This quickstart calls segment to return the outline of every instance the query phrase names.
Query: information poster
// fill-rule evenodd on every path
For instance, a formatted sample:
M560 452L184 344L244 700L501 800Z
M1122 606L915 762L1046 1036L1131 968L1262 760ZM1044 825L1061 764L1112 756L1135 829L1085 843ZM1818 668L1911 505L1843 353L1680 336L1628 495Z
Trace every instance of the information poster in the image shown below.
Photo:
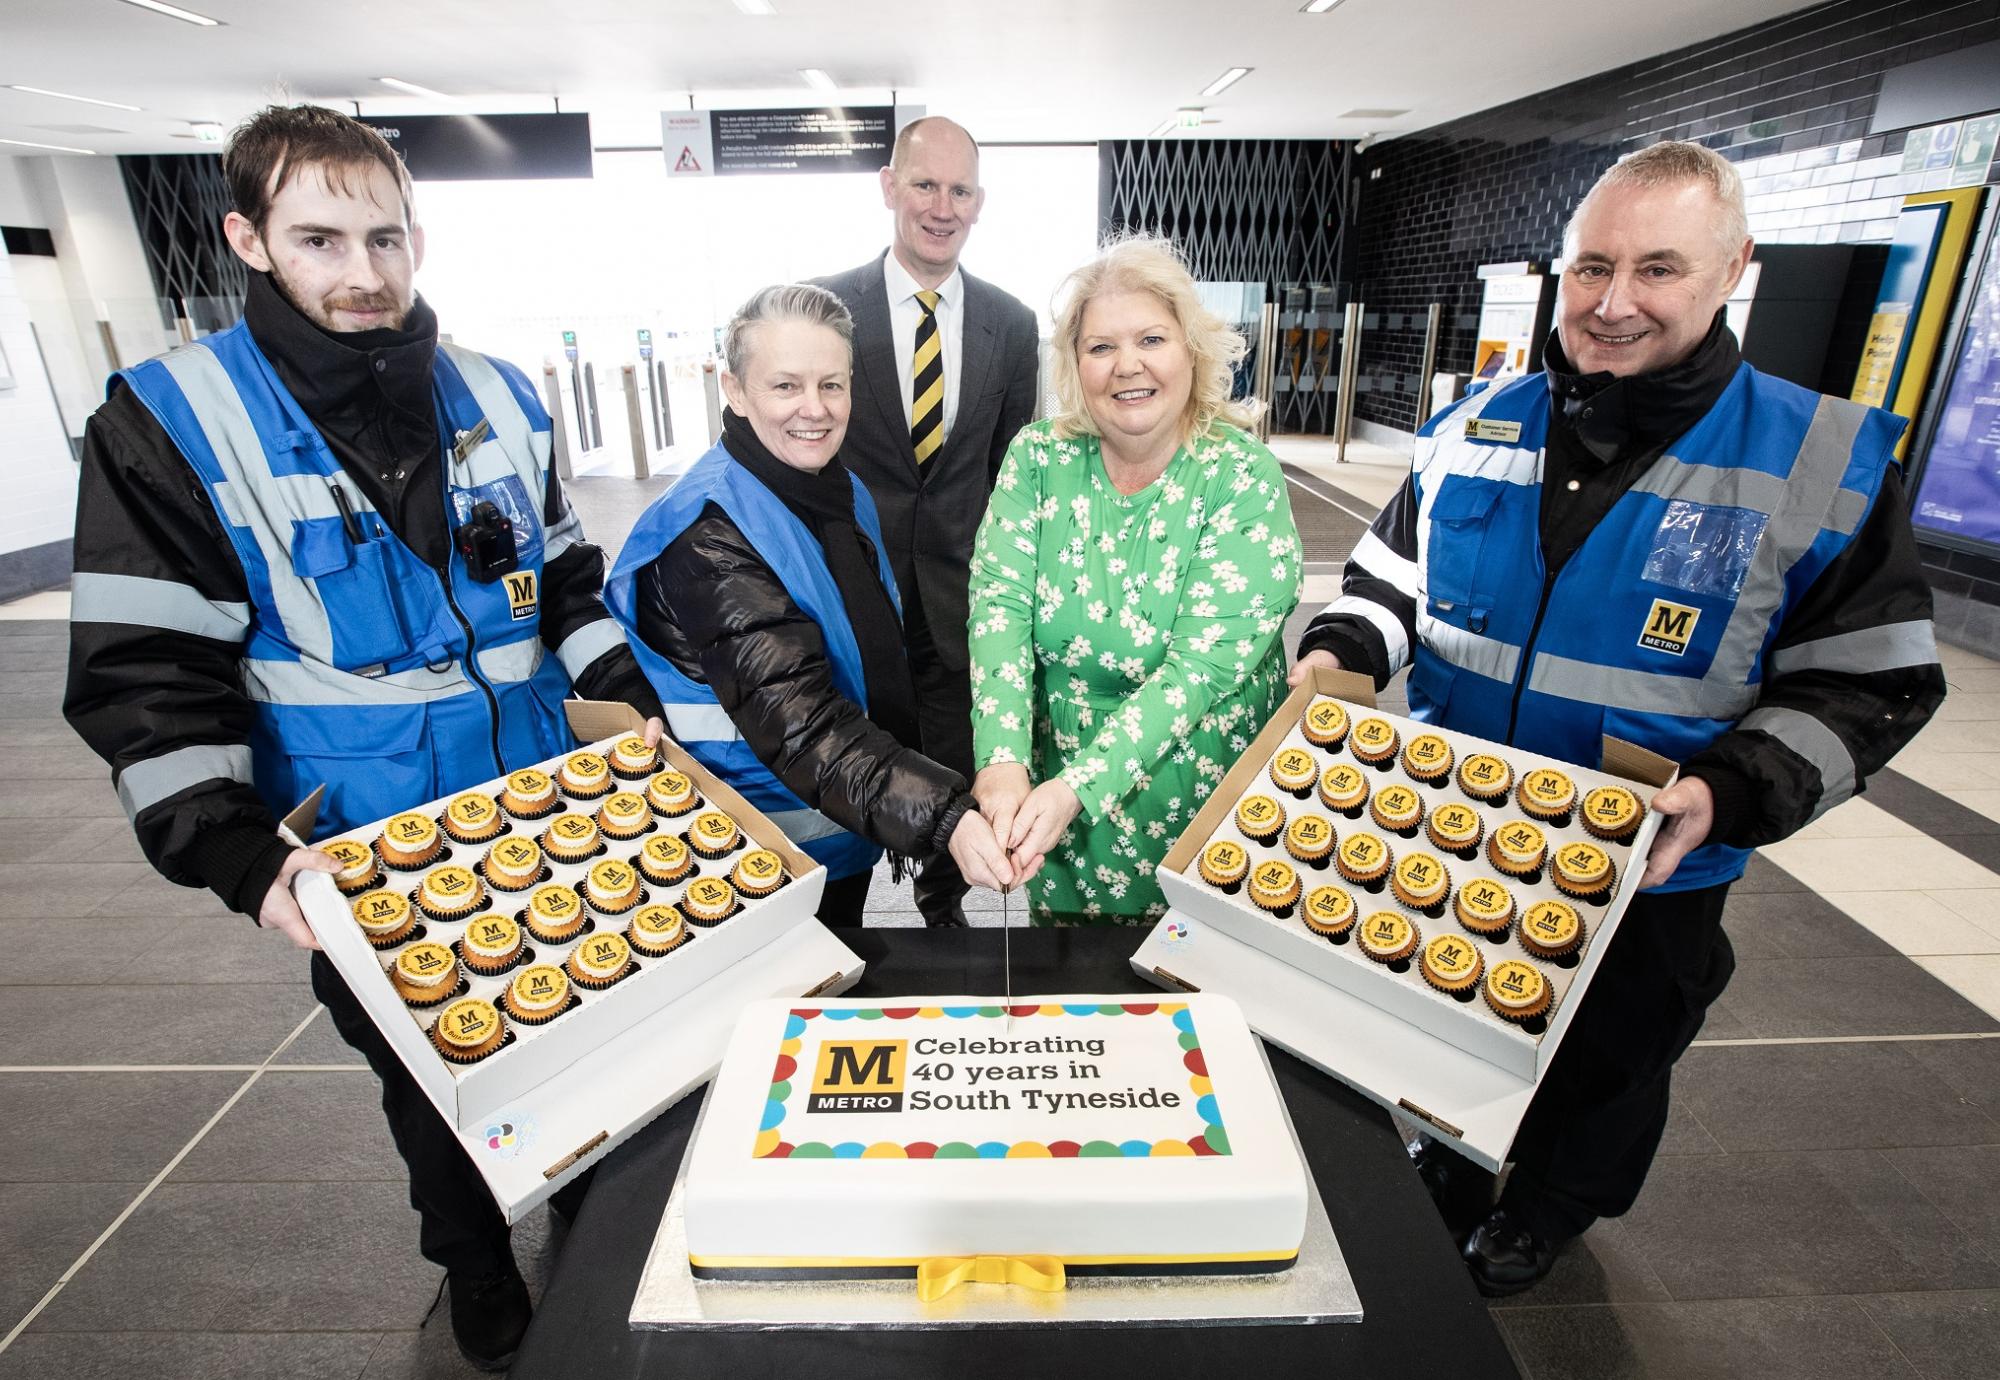
M669 176L756 175L807 173L872 173L889 165L896 129L895 107L881 106L663 112L663 145Z
M1906 206L1900 213L1871 322L1868 338L1850 399L1870 406L1891 407L1895 399L1910 339L1909 322L1927 287L1948 210L1943 204Z
M1915 495L1913 518L1916 527L1969 540L2000 544L2000 236L1994 236L1974 283L1958 352Z

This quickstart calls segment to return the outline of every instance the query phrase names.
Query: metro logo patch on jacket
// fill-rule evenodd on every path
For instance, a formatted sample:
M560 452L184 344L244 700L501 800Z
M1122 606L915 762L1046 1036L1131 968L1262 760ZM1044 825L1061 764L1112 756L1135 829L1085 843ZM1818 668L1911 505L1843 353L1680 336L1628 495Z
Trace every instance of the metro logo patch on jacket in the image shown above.
M1656 598L1648 613L1644 628L1638 639L1638 646L1679 656L1686 652L1701 613L1700 609Z
M530 570L506 574L503 578L513 621L519 621L535 617L538 611L538 583L537 572Z

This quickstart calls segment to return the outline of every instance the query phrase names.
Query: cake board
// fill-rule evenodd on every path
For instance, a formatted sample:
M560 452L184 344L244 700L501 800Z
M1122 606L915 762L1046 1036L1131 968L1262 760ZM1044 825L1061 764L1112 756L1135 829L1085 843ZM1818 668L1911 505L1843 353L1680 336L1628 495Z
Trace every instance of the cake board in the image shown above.
M1348 992L1328 984L1203 921L1171 908L1132 956L1130 965L1145 980L1172 991L1213 991L1233 997L1256 1034L1398 1114L1423 1124L1427 1132L1497 1173L1537 1086Z
M684 1156L632 1304L629 1321L634 1330L766 1331L781 1330L827 1331L1052 1328L1174 1327L1359 1323L1363 1308L1316 1185L1308 1172L1306 1224L1297 1262L1283 1273L1249 1276L1073 1276L1059 1293L1042 1293L1001 1285L964 1284L942 1299L924 1304L911 1280L801 1281L696 1280L689 1265L683 1208L687 1160ZM688 1144L697 1144L709 1106L704 1104ZM1286 1108L1285 1127L1297 1147L1297 1136Z

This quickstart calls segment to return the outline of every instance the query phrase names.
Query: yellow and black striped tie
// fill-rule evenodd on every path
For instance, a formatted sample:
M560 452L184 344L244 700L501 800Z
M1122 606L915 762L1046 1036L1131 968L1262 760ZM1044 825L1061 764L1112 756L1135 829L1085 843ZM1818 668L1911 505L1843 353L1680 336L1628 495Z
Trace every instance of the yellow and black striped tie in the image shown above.
M944 374L941 345L935 311L940 297L936 291L920 290L915 294L923 312L916 331L912 375L911 438L917 462L921 465L936 452L943 442L943 416Z

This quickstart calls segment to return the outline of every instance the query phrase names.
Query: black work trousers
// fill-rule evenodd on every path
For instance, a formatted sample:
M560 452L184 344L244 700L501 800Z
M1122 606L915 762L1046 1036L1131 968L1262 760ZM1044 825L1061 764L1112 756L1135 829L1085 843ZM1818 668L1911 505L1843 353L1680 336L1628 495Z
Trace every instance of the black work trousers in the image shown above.
M927 622L918 591L905 590L903 607L906 648L916 695L924 755L960 774L969 784L973 776L972 698L969 669L949 667ZM912 882L913 900L928 924L955 924L963 920L962 903L970 887L948 849L940 848L917 868Z
M1728 884L1694 891L1635 895L1518 1131L1510 1155L1514 1167L1499 1201L1546 1240L1559 1242L1581 1234L1598 1218L1621 1216L1635 1203L1657 1151L1668 1116L1671 1070L1700 1030L1709 1006L1718 998L1735 969L1733 952L1721 923Z
M323 954L315 953L311 961L312 988L344 1041L362 1054L381 1083L383 1108L394 1142L408 1169L410 1201L420 1218L420 1250L426 1258L452 1273L479 1279L514 1268L508 1225L457 1134L416 1083L335 968ZM565 1217L573 1217L592 1176L587 1173L555 1194L551 1204Z

